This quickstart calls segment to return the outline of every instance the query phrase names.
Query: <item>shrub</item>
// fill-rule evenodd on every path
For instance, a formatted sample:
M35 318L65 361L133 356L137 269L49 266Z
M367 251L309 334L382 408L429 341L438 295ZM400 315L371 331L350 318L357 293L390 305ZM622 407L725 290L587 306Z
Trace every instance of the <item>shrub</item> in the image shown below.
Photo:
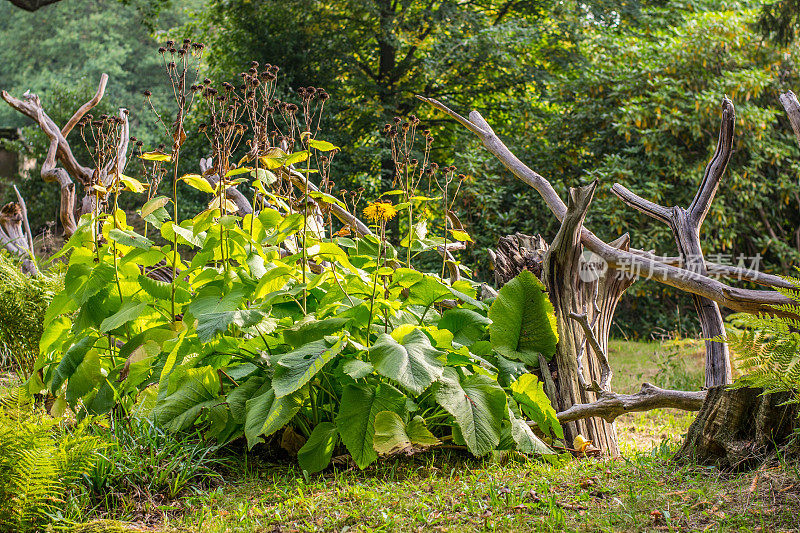
M30 376L38 351L39 340L42 334L45 312L54 294L63 289L63 274L56 271L44 271L35 277L24 274L14 260L5 252L0 252L0 368L13 369L26 379Z
M489 306L477 299L477 284L462 277L469 272L446 252L448 244L472 240L451 209L463 179L452 166L440 170L429 162L431 136L424 132L422 151L412 154L418 118L385 125L396 159L396 188L362 209L372 226L354 222L348 210L358 213L359 191L334 197L329 164L340 148L316 137L314 126L328 93L311 88L299 90L302 104L273 103L274 66L258 74L257 62L244 76L248 85L241 95L228 83L218 91L207 84L186 87L193 47L186 41L179 65L172 61L166 69L175 86L203 98L210 117L200 130L212 141L215 181L195 173L178 177L179 150L186 135L179 114L171 150L138 154L152 168L141 180L120 174L97 194L106 194L111 213L95 212L82 217L77 230L60 254L70 254L64 290L53 299L29 391L48 391L81 414L145 411L158 427L178 433L195 429L223 444L243 435L250 447L280 434L284 446L310 474L326 468L336 448L346 449L361 469L385 454L412 453L450 441L480 456L499 450L554 454L525 421L530 417L548 437L563 436L542 385L525 365L538 366L539 353L552 358L556 340L553 311L541 282L527 271L501 291L491 311L498 319L489 332ZM135 232L118 205L119 195L147 190L144 181L155 185L170 168L174 177L172 198L149 194L139 214L147 224L143 234ZM208 208L188 220L179 221L179 195L187 186L209 195ZM239 216L240 208L229 197L230 187L250 185L255 212ZM96 134L101 148L117 138L116 123L102 122ZM436 273L423 273L412 266L426 255L435 257L442 250ZM266 141L286 117L291 117L279 149ZM396 246L387 239L387 224L394 219L404 236ZM171 282L155 280L145 274L156 265L172 273ZM259 148L235 159L232 154L238 144ZM427 226L433 212L442 213L443 228ZM253 117L248 128L238 122L244 112ZM256 133L243 143L245 131ZM335 212L347 222L334 221Z

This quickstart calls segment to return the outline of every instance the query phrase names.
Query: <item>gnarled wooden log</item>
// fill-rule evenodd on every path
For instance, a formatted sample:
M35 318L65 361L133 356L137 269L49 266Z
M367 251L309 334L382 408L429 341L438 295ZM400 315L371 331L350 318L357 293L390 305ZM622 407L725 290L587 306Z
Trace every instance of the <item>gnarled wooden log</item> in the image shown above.
M702 464L712 464L726 470L736 470L748 468L760 463L787 443L797 422L798 404L785 404L791 397L787 394L763 394L763 389L749 388L730 389L723 385L708 390L702 409L689 429L685 441L675 456L676 460L696 461Z
M610 423L620 416L630 412L646 411L659 408L671 408L692 411L699 411L702 407L707 394L706 391L679 391L662 389L649 383L644 383L638 393L629 395L603 391L597 401L587 404L576 404L564 411L558 413L557 418L562 423L593 417L599 417Z
M38 273L38 269L34 260L32 241L23 230L23 224L27 225L24 209L20 203L7 203L0 211L0 246L2 246L21 261L23 272L30 274L34 274Z

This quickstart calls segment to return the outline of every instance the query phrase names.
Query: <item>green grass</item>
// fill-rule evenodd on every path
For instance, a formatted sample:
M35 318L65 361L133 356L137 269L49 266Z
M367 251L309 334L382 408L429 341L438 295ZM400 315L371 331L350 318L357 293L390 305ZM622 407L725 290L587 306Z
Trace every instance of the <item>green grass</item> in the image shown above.
M693 414L668 409L630 414L616 420L623 458L617 460L577 459L557 465L536 461L499 463L471 458L457 451L447 450L383 462L364 471L344 465L309 478L289 462L277 463L255 451L249 454L231 451L222 474L224 481L212 487L190 485L177 500L164 501L141 494L125 494L126 507L86 515L88 523L72 529L81 532L110 531L262 532L321 531L713 531L797 531L796 509L800 509L800 472L796 462L734 475L695 465L676 465L668 460L693 418ZM612 341L609 350L615 373L614 390L626 393L636 392L644 380L664 387L685 379L702 381L703 346L695 341L674 346L651 343ZM654 363L673 351L686 365L660 365Z

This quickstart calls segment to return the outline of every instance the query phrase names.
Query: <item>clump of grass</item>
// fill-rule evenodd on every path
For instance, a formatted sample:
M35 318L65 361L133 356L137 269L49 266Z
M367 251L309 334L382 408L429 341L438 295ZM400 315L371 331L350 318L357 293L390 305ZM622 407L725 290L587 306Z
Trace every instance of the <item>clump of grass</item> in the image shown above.
M46 311L55 294L63 289L63 274L57 270L45 271L34 277L24 274L17 263L6 252L0 252L0 370L13 370L26 380L30 377L38 352L38 346L43 330L43 322Z
M191 489L206 489L221 479L218 469L224 465L225 460L215 454L216 447L211 446L194 434L168 433L157 427L148 419L133 417L126 419L112 417L110 427L99 429L99 434L109 442L95 468L84 477L95 507L95 514L142 518L166 507Z

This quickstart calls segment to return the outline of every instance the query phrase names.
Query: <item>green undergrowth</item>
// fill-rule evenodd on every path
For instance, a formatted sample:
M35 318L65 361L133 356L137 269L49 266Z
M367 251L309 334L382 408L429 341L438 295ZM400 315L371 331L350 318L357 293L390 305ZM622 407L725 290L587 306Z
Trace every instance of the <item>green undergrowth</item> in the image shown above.
M634 531L658 530L679 531L786 531L795 526L794 510L800 500L797 466L782 466L757 474L726 476L714 469L675 465L667 461L673 448L667 445L617 461L576 460L559 467L537 461L501 464L471 459L456 453L393 461L361 473L351 469L307 479L297 470L249 463L241 477L218 489L184 499L182 515L165 519L162 530L217 532L228 531L456 531L496 530L501 531Z

